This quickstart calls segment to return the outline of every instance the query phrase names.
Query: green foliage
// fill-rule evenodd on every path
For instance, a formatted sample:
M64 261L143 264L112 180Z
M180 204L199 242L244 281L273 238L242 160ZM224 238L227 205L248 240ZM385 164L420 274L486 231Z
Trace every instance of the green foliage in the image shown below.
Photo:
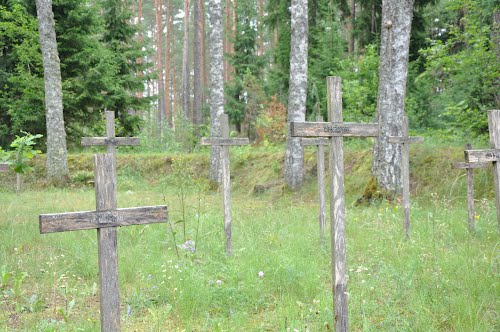
M10 146L14 149L12 152L12 163L14 171L19 174L24 174L32 170L32 167L28 164L34 156L42 152L39 150L34 150L33 148L36 143L36 139L43 137L41 134L33 135L26 132L22 132L25 136L17 136L16 134L16 139L12 142Z

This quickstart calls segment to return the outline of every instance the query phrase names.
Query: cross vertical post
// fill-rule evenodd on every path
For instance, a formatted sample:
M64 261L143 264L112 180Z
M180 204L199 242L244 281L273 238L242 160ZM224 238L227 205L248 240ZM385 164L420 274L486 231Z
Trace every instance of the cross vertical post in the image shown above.
M403 225L405 236L409 238L410 226L410 185L409 162L409 147L410 143L423 143L423 137L410 137L409 132L408 117L403 115L402 127L401 132L401 136L389 136L388 142L392 143L401 144L402 153L401 156L401 178L402 192L404 216L404 223Z
M230 187L230 169L229 146L241 145L245 145L249 144L249 138L239 138L229 139L229 122L227 114L222 114L220 119L221 125L221 138L202 138L201 143L203 145L208 145L221 146L222 185L224 216L224 227L226 240L225 241L225 250L227 254L232 254L232 243L231 220L231 210Z
M343 158L343 137L355 137L359 136L374 137L379 135L379 125L375 123L342 123L342 100L341 81L340 77L327 77L327 95L329 122L290 122L291 135L295 137L330 137L330 153L329 157L330 163L330 216L332 251L333 296L334 300L334 326L336 332L346 332L348 328L348 312L347 289L345 233L344 163Z
M325 192L325 167L324 146L329 144L329 139L323 138L302 138L300 143L304 146L317 146L317 171L318 191L319 213L320 241L322 244L324 243L326 224ZM323 118L320 114L316 118L316 122L323 122Z
M490 142L491 149L483 150L466 150L464 151L466 162L472 163L493 162L493 168L494 182L496 197L497 221L500 234L500 158L500 110L492 110L488 112L488 118Z
M476 216L474 200L474 185L473 172L474 168L484 168L490 165L487 163L475 163L461 162L457 162L453 164L453 168L460 169L466 169L467 183L467 196L468 218L468 227L470 232L474 232L476 223ZM468 142L465 146L465 150L472 150L472 144Z

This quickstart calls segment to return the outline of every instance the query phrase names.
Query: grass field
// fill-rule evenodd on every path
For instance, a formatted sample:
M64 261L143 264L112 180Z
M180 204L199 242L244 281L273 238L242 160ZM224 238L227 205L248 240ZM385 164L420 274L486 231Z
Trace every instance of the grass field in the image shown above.
M309 175L307 184L299 192L291 193L279 187L264 194L255 194L248 186L249 181L271 181L280 177L279 156L264 154L257 157L242 150L233 156L233 257L224 255L223 217L220 194L207 188L193 174L200 174L195 166L190 176L183 175L183 164L174 158L168 174L142 178L133 166L123 164L119 169L118 207L165 204L169 206L171 224L122 227L118 232L122 331L333 331L330 246L320 244L314 176ZM411 178L415 196L412 201L412 227L410 240L403 239L402 212L397 204L385 203L356 207L353 203L362 193L359 188L365 179L369 162L353 167L366 154L365 150L346 156L347 180L347 260L349 275L349 321L351 331L500 331L500 247L494 202L490 191L480 184L477 206L478 218L477 233L469 234L466 223L467 215L462 177L455 172L448 187L443 187L433 158L415 163L419 173L436 176L437 190L428 191L428 179ZM39 235L38 214L96 209L93 188L81 185L65 189L38 188L29 185L19 197L10 189L0 191L0 330L5 331L99 331L99 306L96 231L84 231ZM196 251L183 250L182 245L188 238L196 242ZM311 151L308 155L309 170L313 169L315 155ZM266 160L266 172L261 170L257 158ZM478 175L478 182L488 182L488 175ZM187 155L183 163L195 164ZM430 150L416 151L417 156Z

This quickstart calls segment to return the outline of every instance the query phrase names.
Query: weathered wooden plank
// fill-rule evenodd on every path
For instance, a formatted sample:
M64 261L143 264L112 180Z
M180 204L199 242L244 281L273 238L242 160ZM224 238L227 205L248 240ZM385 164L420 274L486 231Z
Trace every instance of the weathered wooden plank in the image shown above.
M475 215L474 196L474 189L473 172L473 168L466 168L467 180L467 195L468 217L468 221L469 231L471 232L475 231L475 226L476 222L475 218L476 214ZM464 150L472 150L472 143L467 143ZM482 163L478 163L478 165L480 164Z
M455 162L452 164L453 168L460 169L472 169L485 168L491 166L491 162L474 163L466 162Z
M406 144L411 144L422 143L424 142L424 138L419 136L401 137L394 136L390 136L388 137L388 141L389 143Z
M343 140L342 136L332 136L329 153L331 172L330 194L331 206L331 214L330 218L332 237L332 272L334 284L333 286L334 308L334 330L337 332L347 332L348 326L347 276L346 259L345 224L344 169L343 144ZM342 102L341 81L340 77L327 77L327 94L329 121L334 122L341 123L342 119ZM378 132L378 125L375 130Z
M301 140L301 144L304 146L321 146L328 145L330 144L330 140L327 138L302 138Z
M110 227L97 229L98 255L100 286L100 297L101 331L107 331L118 332L121 330L120 321L120 300L118 278L118 262L117 231L117 227ZM96 211L116 210L117 206L116 195L116 159L114 154L115 150L114 146L107 146L108 153L104 154L94 155L95 188L96 196ZM107 126L107 137L114 137L114 121L109 121L115 117L106 112Z
M315 140L317 143L317 171L318 191L319 213L320 240L321 244L324 244L325 240L326 218L325 195L325 164L324 149L324 145L329 145L329 139L323 138L302 138L302 144L305 145L303 141L308 141ZM323 120L322 116L318 115L316 119L317 122L322 122Z
M492 110L488 112L489 129L490 143L491 148L494 149L496 155L499 156L500 154L500 110ZM495 187L496 197L497 218L499 233L500 235L500 164L498 158L493 163L493 170Z
M201 143L201 145L209 145L230 146L235 146L246 145L250 144L249 139L247 138L202 138Z
M139 137L117 137L113 138L101 137L82 137L81 140L81 145L84 146L130 146L128 145L134 146L139 145Z
M374 137L379 135L379 126L375 123L346 123L338 121L331 122L290 122L290 131L292 136L297 137L344 137L357 136Z
M166 222L168 215L167 206L145 206L147 207L127 208L105 211L86 211L55 214L43 214L39 216L40 232L41 234L49 233L80 230L93 229L108 227L114 227L145 224Z
M9 164L5 163L0 163L0 172L7 172L9 168Z
M402 127L402 135L406 142L401 146L402 151L401 158L402 170L401 168L402 184L403 207L404 217L404 232L406 237L409 237L410 231L410 189L409 160L409 143L408 145L409 137L408 138L409 131L408 120L407 116L403 116Z
M231 208L230 185L230 170L229 147L228 145L223 145L221 153L222 173L222 184L223 198L224 220L224 229L226 238L225 247L225 251L228 255L232 254L232 240L231 217ZM221 133L222 139L229 140L229 123L227 114L223 114L221 117Z
M473 163L496 162L500 159L500 149L485 149L481 150L465 150L464 153L466 162ZM491 135L491 127L490 129L490 137Z

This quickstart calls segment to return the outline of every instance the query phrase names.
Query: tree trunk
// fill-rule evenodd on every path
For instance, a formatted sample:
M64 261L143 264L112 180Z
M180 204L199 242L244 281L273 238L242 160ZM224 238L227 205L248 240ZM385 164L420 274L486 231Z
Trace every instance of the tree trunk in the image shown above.
M171 109L171 88L171 81L170 77L171 73L170 67L171 59L172 39L173 27L172 0L167 0L166 17L167 33L166 37L165 62L165 84L164 88L165 100L165 121L170 128L172 126Z
M190 119L190 88L189 65L189 18L190 4L190 0L184 0L184 27L183 48L182 71L182 103L183 113L186 120Z
M139 31L138 34L138 42L141 48L142 48L143 36L143 28L142 24L143 20L143 5L142 0L138 0L138 8L137 12L138 20L138 25L140 25ZM141 90L137 92L137 97L139 98L143 98L143 90ZM137 64L142 64L144 58L140 57L136 59ZM143 74L142 70L138 70L137 73L138 78L143 76Z
M36 0L36 5L39 31L40 35L40 46L43 59L45 91L46 122L47 130L47 176L50 181L58 182L63 181L67 178L69 173L67 161L67 157L66 136L64 124L60 64L57 48L55 29L51 0Z
M495 8L493 12L492 18L491 39L494 44L497 61L500 61L500 8ZM500 109L500 90L498 87L500 87L500 78L496 78L495 84L497 87L496 91L495 95L496 107Z
M382 19L381 42L379 72L379 82L377 108L378 121L380 128L380 135L376 141L373 150L373 156L372 173L380 188L392 194L400 188L401 170L401 148L399 144L392 144L388 142L388 136L400 136L404 112L409 53L410 34L413 9L413 0L383 0L382 6Z
M210 54L211 58L210 71L210 79L211 83L210 96L210 133L211 137L220 137L221 133L220 117L224 112L224 56L223 41L224 39L222 25L222 16L223 12L221 0L209 0L209 11L212 28L210 35ZM220 183L222 178L220 161L221 153L220 147L212 146L210 160L210 172L209 176L210 180Z
M356 15L356 5L354 0L349 0L349 3L350 15L348 19L347 30L348 28L348 53L349 55L353 55L355 51L354 27L354 23Z
M201 122L202 94L203 73L202 70L202 32L203 30L201 26L202 22L201 18L202 12L201 4L202 0L194 0L194 8L193 12L194 24L194 40L193 47L194 52L193 67L194 71L193 82L193 122L196 134L197 136Z
M157 62L157 66L156 66L158 77L158 115L157 113L158 137L161 142L162 136L162 127L165 109L164 89L163 68L162 55L163 57L162 46L163 25L162 8L162 4L163 0L155 0L155 8L156 16L155 14L156 28L157 54L156 58Z
M294 138L290 136L289 123L293 121L305 121L307 85L308 39L308 5L307 0L292 0L291 9L291 41L290 64L290 77L288 106L286 148L285 157L285 180L289 187L294 189L300 186L304 179L304 159L303 148L298 137Z

